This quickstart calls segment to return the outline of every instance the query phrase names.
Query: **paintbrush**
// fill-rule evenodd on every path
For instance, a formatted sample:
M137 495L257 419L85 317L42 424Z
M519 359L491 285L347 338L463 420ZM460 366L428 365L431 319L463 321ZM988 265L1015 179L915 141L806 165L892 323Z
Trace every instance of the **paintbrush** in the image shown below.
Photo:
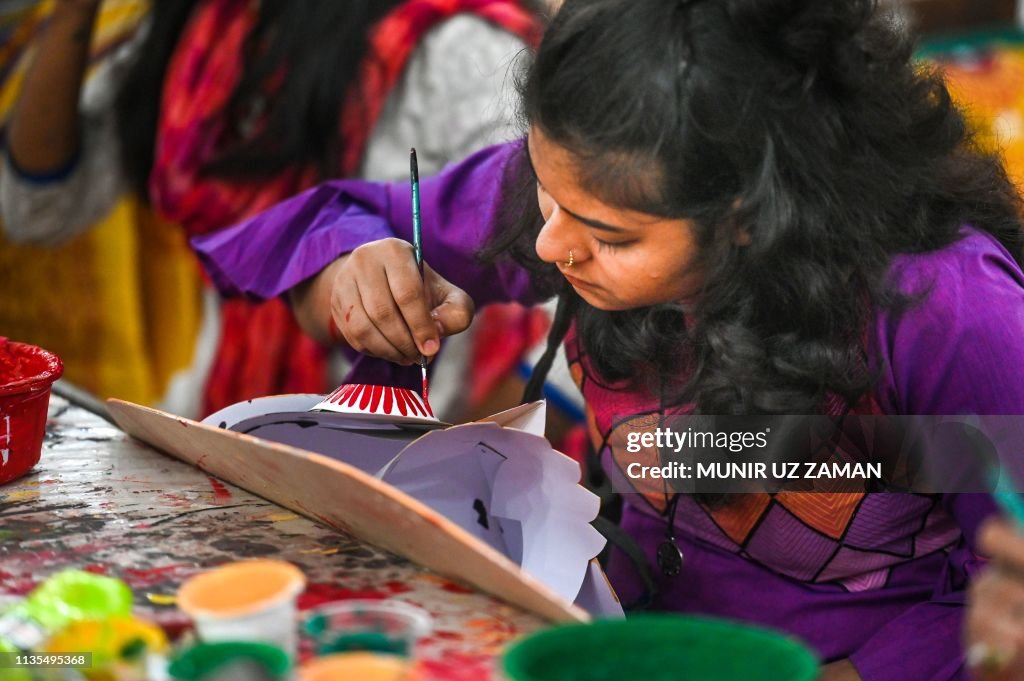
M1013 521L1019 530L1024 530L1024 498L1011 479L1008 472L1004 471L999 477L992 494L995 501L1006 516Z
M416 263L422 281L423 277L422 236L419 189L418 163L415 147L410 150L410 177L412 201L413 243ZM421 353L419 357L422 379L422 395L425 402L429 405L429 389L427 371L427 362L425 356Z

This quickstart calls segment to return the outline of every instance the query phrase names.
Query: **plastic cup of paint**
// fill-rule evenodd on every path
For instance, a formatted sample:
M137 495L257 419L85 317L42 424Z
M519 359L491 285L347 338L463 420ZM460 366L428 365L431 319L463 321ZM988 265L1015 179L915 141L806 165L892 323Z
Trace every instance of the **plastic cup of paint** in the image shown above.
M424 609L396 600L352 599L325 604L310 611L303 623L303 632L313 639L317 654L324 655L362 651L400 656L411 656L417 641L428 634L432 627L431 617Z
M300 570L289 562L273 560L253 560L231 563L195 576L186 581L178 591L177 605L194 620L199 638L205 642L261 642L278 646L294 658L297 646L296 615L296 599L305 587L305 578Z
M412 664L407 660L391 655L368 652L348 652L329 655L312 660L299 668L297 676L299 681L336 681L340 679L349 679L361 681L411 681Z
M818 677L819 667L816 658L803 644L778 632L718 619L668 615L638 615L628 619L600 620L590 624L565 625L537 632L513 644L502 657L501 670L505 681L610 681L630 678L651 681L674 681L678 679L699 679L703 681L812 681Z
M0 335L0 484L7 483L28 473L40 458L45 429L51 386L63 373L62 361L56 355L35 345L10 341Z
M199 643L185 650L171 662L168 672L172 678L181 681L213 681L220 678L229 679L266 679L270 681L287 678L291 668L291 660L288 654L278 647L262 643L242 642Z

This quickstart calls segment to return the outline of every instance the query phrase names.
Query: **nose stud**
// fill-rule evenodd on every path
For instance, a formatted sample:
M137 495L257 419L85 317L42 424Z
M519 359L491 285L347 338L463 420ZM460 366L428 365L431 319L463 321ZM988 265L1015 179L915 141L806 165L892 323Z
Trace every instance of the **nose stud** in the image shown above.
M570 249L568 252L569 256L567 261L565 265L568 269L568 267L572 267L574 263L574 255L572 250Z

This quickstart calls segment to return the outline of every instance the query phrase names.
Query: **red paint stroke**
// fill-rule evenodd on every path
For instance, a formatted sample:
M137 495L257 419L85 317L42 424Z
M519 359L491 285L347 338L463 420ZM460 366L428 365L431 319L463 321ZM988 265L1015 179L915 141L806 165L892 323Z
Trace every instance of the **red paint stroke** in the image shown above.
M225 485L215 478L207 476L212 488L214 492L215 501L219 503L230 501L232 497L230 490Z
M412 588L403 582L397 581L389 581L384 584L384 586L390 594L394 595L406 593L412 591Z
M299 610L305 610L319 606L329 602L356 599L385 600L394 594L390 592L372 588L360 589L351 589L327 583L310 583L298 598L297 602Z
M371 389L371 396L369 408L369 411L376 414L379 406L384 388L378 385L374 385Z
M353 386L353 389L351 393L349 398L346 403L346 406L354 408L360 394L360 386Z
M404 389L403 390L406 399L410 406L410 410L415 416L425 415L425 413L421 407L419 397L413 391Z
M386 386L383 390L383 395L384 399L382 409L384 413L390 414L392 410L393 400L393 390Z
M368 385L363 385L361 388L361 399L359 403L359 409L363 411L367 410L370 402L370 398L372 393L372 388Z
M83 567L82 569L87 572L100 575L107 575L109 567L101 564L91 564Z
M408 415L407 400L403 390L399 389L394 389L394 393L396 402L396 406L402 416Z

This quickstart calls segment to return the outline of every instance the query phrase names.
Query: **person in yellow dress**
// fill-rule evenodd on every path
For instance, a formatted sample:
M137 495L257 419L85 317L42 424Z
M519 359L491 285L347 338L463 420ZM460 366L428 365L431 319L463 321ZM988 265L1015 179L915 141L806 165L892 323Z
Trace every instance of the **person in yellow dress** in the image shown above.
M0 228L0 335L40 345L62 356L69 381L101 397L115 396L146 404L156 403L164 396L172 375L190 366L202 314L201 276L181 230L159 220L131 194L125 193L78 235L59 243L20 242ZM9 5L0 21L0 123L5 129L31 66L33 51L47 48L42 40L70 27L75 11L98 11L99 15L91 44L82 46L91 56L85 78L83 107L100 106L112 95L110 82L120 49L132 39L149 6L139 0L109 0L102 4L62 0L31 4L22 2ZM66 74L73 81L82 74ZM0 172L11 172L7 162ZM77 86L68 95L79 96ZM52 178L38 177L40 184Z

